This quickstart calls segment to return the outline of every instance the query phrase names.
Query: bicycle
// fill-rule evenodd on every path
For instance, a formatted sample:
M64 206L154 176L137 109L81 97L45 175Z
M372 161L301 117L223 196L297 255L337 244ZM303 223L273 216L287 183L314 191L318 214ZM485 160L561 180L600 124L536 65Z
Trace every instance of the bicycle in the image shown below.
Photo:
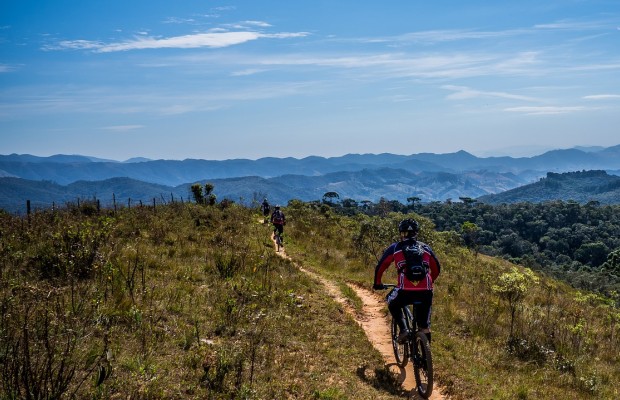
M411 359L414 375L416 383L416 389L419 395L424 398L428 398L432 394L434 381L433 374L433 365L430 344L425 334L418 329L416 321L414 317L414 308L410 305L403 307L404 320L409 333L404 343L398 343L398 337L401 331L397 322L393 317L391 324L391 329L392 345L397 365L403 369ZM384 289L397 287L398 286L391 284L385 284Z
M274 238L276 245L277 252L281 252L280 251L283 247L282 237L281 236L276 229L275 231L274 229Z

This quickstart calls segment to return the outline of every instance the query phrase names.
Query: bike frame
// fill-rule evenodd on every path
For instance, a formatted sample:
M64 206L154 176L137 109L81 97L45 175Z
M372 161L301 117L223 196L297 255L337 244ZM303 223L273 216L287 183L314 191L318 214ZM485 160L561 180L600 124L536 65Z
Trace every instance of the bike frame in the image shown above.
M425 334L418 329L417 322L415 316L415 308L411 305L406 305L402 308L406 326L409 332L407 340L404 344L402 359L396 354L400 352L398 346L401 345L395 342L395 327L396 321L392 321L392 343L394 350L397 363L403 369L410 360L413 367L416 384L416 389L419 395L424 398L428 398L431 394L433 389L433 373L432 358L430 346ZM385 289L398 287L395 285L384 285Z

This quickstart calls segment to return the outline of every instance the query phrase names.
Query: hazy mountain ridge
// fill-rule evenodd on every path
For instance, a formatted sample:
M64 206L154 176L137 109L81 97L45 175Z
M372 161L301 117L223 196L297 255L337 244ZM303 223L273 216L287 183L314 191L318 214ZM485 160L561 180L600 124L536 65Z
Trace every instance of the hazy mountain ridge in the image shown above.
M83 156L55 156L44 158L25 155L0 156L0 207L10 211L24 211L26 200L31 200L33 207L48 207L66 202L97 197L106 206L111 205L113 194L119 203L131 201L152 202L154 198L159 202L191 197L190 185L196 182L213 184L219 200L226 198L247 203L266 196L273 202L285 203L294 198L306 201L321 199L324 193L335 190L342 199L349 198L358 201L369 200L375 202L382 198L407 203L407 198L418 197L424 202L470 197L492 202L511 197L492 197L493 194L504 192L532 183L550 171L557 172L575 166L606 165L611 172L620 170L620 145L597 151L584 151L575 149L551 151L532 158L493 157L479 158L464 151L446 154L423 153L414 155L376 154L349 154L339 157L326 158L314 156L301 159L268 157L257 160L242 159L219 161L189 159L185 160L146 160L138 158L128 162L111 162ZM551 194L536 193L529 196L530 201L540 201L552 197L559 199L580 199L585 197L575 192L557 190ZM599 194L596 200L605 203L620 202L618 196L612 192Z
M342 171L358 171L381 168L403 169L412 172L434 172L441 171L455 173L483 170L499 173L511 172L517 174L527 171L539 171L541 177L547 172L565 172L587 169L620 170L620 145L597 151L585 151L574 149L550 151L538 156L526 158L498 157L480 158L464 151L443 154L423 153L410 155L382 154L352 154L328 158L313 156L300 159L267 157L255 160L235 159L218 161L197 159L175 160L140 160L140 162L125 162L93 161L92 157L59 155L48 157L38 157L27 155L0 156L0 169L7 175L33 180L50 180L64 185L81 180L103 180L116 177L127 177L138 180L172 186L204 179L218 179L249 176L273 177L289 174L313 176Z

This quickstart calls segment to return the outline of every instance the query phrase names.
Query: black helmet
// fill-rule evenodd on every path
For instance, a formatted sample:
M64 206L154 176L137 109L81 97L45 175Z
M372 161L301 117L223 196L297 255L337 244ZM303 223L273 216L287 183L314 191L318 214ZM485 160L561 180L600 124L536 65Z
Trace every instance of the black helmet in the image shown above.
M279 205L275 205L275 209L278 210L280 209L280 205L278 204Z
M417 234L419 230L419 226L418 222L412 219L403 219L399 224L398 229L399 227L399 232L402 232L407 233L407 236L411 237L416 235Z

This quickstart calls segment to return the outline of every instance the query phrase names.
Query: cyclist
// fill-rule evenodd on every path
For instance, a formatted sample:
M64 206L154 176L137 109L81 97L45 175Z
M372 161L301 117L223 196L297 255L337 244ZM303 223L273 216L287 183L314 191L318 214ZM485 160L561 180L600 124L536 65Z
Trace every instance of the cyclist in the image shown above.
M264 223L267 223L269 217L270 211L270 205L266 197L264 199L261 205L261 209L263 213L264 217Z
M280 205L276 205L274 208L274 211L271 216L271 222L274 226L274 235L276 231L279 233L282 243L284 242L283 235L283 230L286 223L286 219L284 213L280 210Z
M404 219L399 224L400 241L391 244L384 252L375 269L373 289L377 290L386 289L382 283L382 275L393 262L398 271L398 285L386 297L389 311L400 327L400 332L398 340L401 344L406 340L408 333L401 307L412 304L415 309L415 315L418 328L425 333L430 343L431 333L430 327L431 310L433 295L433 283L440 274L440 263L430 247L426 244L417 240L419 225L414 219ZM417 259L422 266L420 270L425 276L418 281L410 281L405 270L408 264L406 256L410 259L411 250L418 256Z

